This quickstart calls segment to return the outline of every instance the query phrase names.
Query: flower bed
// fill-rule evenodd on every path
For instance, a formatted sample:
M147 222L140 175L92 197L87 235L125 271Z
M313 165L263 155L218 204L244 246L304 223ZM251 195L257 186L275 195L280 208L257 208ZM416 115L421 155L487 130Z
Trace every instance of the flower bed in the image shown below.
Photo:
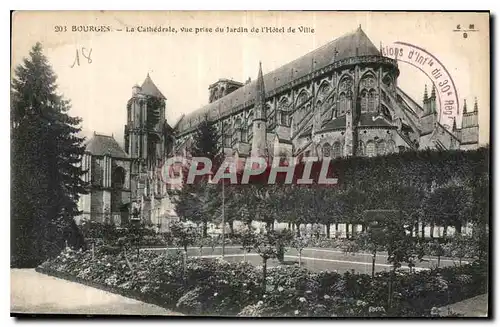
M334 272L313 273L297 266L281 266L269 269L266 280L266 290L262 290L261 268L245 263L232 263L216 259L187 258L185 272L181 253L168 254L142 251L137 259L136 252L126 255L122 252L111 255L97 248L93 259L90 251L74 251L68 248L57 257L42 264L39 271L96 287L187 314L206 315L273 316L373 317L388 316L429 316L433 307L439 307L487 292L487 269L477 263L415 273L397 272L393 282L394 298L391 308L387 308L388 283L389 273L378 273L373 280L368 275L347 273L342 275Z

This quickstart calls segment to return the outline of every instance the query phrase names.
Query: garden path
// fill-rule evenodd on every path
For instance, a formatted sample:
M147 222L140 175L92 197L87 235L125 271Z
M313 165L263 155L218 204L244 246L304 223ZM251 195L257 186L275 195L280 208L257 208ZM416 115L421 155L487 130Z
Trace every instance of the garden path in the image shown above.
M11 269L11 313L66 314L102 315L100 314L115 315L181 315L157 306L145 303L76 283L38 273L33 269Z

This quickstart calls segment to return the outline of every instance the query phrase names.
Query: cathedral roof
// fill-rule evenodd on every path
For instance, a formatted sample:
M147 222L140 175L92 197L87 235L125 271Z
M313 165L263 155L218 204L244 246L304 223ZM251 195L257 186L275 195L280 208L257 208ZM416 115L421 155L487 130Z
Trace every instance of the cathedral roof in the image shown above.
M114 158L127 158L129 157L112 136L103 135L94 133L93 137L86 143L86 151L93 155L97 156L101 156L108 155Z
M344 115L345 116L341 116L329 121L324 125L321 131L321 132L325 132L338 129L345 129L346 123L346 116Z
M263 76L266 94L294 80L302 77L312 72L325 67L336 61L351 57L371 55L380 55L379 51L373 44L361 28L353 32L340 37L308 53L303 56L268 73ZM201 120L206 112L209 114L209 119L216 119L221 115L227 114L235 107L256 99L257 91L257 84L254 80L231 93L191 113L186 115L178 125L178 131L183 132L191 127L195 127Z
M377 113L370 112L368 113L362 113L359 120L359 126L362 127L394 127L394 126L390 124L387 120Z
M147 95L157 97L159 98L166 99L166 97L159 90L150 77L148 73L146 78L143 83L141 87L141 93Z

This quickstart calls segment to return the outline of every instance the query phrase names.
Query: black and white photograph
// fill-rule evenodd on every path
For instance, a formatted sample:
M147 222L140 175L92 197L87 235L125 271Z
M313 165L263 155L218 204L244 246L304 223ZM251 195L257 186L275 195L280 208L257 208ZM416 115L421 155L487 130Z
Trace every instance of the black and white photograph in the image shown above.
M10 316L154 317L313 318L341 319L428 318L491 318L490 139L490 12L208 11L16 11L12 13L10 89Z

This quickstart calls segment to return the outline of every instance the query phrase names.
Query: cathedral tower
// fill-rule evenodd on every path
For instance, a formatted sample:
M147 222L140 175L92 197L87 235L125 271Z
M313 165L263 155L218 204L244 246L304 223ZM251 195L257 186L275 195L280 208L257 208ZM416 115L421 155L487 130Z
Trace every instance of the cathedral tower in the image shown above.
M422 115L420 119L421 125L421 131L424 136L430 133L434 130L437 119L435 109L436 111L436 97L434 85L430 97L428 96L427 85L425 85L423 100L423 110Z
M477 98L475 98L474 107L473 111L469 112L468 113L466 101L464 98L463 116L462 118L461 139L461 144L465 148L473 147L478 144L479 138L478 112L478 105Z
M125 149L130 156L131 160L131 192L132 200L136 202L136 207L140 203L143 219L151 221L151 200L156 196L161 196L164 192L164 185L158 181L157 169L165 157L165 134L164 130L165 122L165 101L166 99L156 86L148 74L146 78L141 86L135 85L132 89L132 95L127 104L127 124L125 127Z
M252 148L251 152L252 156L262 157L266 156L267 145L266 136L266 128L267 118L265 98L265 88L263 76L261 63L259 63L259 69L258 76L256 84L256 97L254 109L253 128Z

